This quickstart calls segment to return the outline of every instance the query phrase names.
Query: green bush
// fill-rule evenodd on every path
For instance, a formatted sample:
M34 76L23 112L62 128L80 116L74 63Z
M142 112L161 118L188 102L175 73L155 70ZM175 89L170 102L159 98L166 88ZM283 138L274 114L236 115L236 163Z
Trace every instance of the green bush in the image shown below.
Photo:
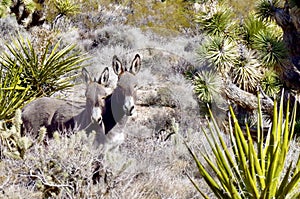
M87 59L86 55L80 52L75 50L76 45L68 45L60 49L60 42L57 42L53 47L49 41L42 51L37 51L29 40L24 40L20 35L19 38L15 40L10 44L5 45L9 51L3 52L0 56L0 111L0 120L4 119L8 119L12 117L16 109L22 107L27 102L37 97L44 96L48 96L56 92L72 86L71 80L75 78L73 71L79 68L82 62Z
M213 125L209 125L211 136L203 130L212 150L212 154L204 153L200 154L205 161L200 161L190 148L188 148L196 163L200 174L204 179L217 198L299 198L300 194L299 186L300 178L300 155L294 159L296 162L286 160L289 150L290 142L293 137L295 123L296 109L296 105L291 113L287 103L286 117L283 116L283 96L282 94L279 109L277 111L277 102L274 103L274 114L272 128L268 131L267 135L263 135L262 116L261 108L259 104L259 119L257 127L257 143L253 142L248 125L245 133L241 129L232 108L230 108L233 123L230 124L230 146L226 145L225 141L211 113ZM208 198L201 190L193 180L189 177L197 190L206 198Z

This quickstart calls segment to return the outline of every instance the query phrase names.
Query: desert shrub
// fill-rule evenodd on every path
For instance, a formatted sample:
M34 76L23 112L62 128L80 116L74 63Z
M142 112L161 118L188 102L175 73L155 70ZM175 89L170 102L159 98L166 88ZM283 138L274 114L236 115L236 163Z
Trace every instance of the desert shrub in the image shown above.
M33 142L30 138L25 136L21 136L21 126L22 122L21 117L21 113L20 109L18 109L13 119L12 118L12 122L13 123L8 126L4 121L0 121L0 142L1 146L0 151L0 160L5 157L9 157L15 159L19 159L24 158L25 154L30 147L32 146Z
M10 16L6 16L8 17L0 18L0 36L1 34L0 43L0 49L2 52L5 48L5 44L6 42L11 40L12 36L16 35L19 33L23 35L24 35L28 34L26 33L24 28L18 25L14 17Z
M191 2L179 0L157 1L151 1L146 2L146 5L144 1L133 1L129 3L132 10L132 14L128 15L127 23L133 25L137 25L146 28L152 28L153 30L157 30L157 33L166 33L167 31L169 35L171 31L175 32L182 31L186 31L186 29L193 27L193 11L191 6Z
M249 11L253 11L255 7L255 4L257 0L249 0L241 2L242 1L234 0L225 0L225 2L231 6L235 13L238 17L244 17L248 15Z
M289 113L284 119L283 112L283 94L277 111L277 102L274 103L274 116L272 126L266 136L262 130L262 113L259 106L259 119L257 127L257 144L254 143L248 125L245 132L243 132L231 107L230 109L232 122L230 126L230 143L226 144L224 138L214 120L209 129L210 134L203 130L209 143L213 154L202 153L203 162L189 149L190 153L193 157L199 170L199 174L203 177L217 198L250 198L254 197L259 198L297 198L300 194L299 190L300 174L300 155L296 158L296 162L291 161L287 161L291 139L293 139L296 111L296 104L291 112L288 103L286 113ZM196 189L206 198L208 197L202 192L200 187L190 178Z
M134 40L131 34L127 32L124 31L124 34L123 31L124 27L107 27L103 28L99 29L101 30L97 30L93 33L94 37L92 38L93 40L92 46L93 48L97 48L106 46L110 47L121 46L125 49L129 49L133 48L134 45L133 40ZM122 28L122 32L121 30Z
M71 80L77 76L71 73L80 67L80 64L87 59L86 55L76 50L76 45L68 45L60 49L60 42L57 42L53 47L49 41L40 52L35 48L30 40L25 40L20 36L10 44L5 45L9 51L5 52L0 55L1 77L0 82L1 110L0 119L7 119L11 118L16 108L20 108L27 102L36 97L43 96L49 96L55 92L72 86Z

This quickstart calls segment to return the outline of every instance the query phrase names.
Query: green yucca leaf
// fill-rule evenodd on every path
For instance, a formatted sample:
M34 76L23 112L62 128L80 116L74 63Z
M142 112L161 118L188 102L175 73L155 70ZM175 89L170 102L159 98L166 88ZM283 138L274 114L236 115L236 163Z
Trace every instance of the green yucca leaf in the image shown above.
M229 191L225 189L231 186L229 185L233 183L229 182L233 175L232 175L229 165L228 166L227 161L222 152L223 150L217 145L215 145L213 144L217 142L214 135L212 135L212 141L209 141L210 146L212 149L215 156L216 156L217 166L215 166L213 162L208 158L209 156L207 155L202 157L204 157L204 158L211 168L217 174L222 185L225 190L227 191ZM209 137L208 136L204 130L204 133L207 138ZM211 140L210 139L206 139L209 140Z
M228 149L226 144L222 138L221 133L220 135L220 130L218 126L216 121L215 120L213 116L211 119L213 124L213 128L216 129L217 135L218 136L218 140L220 143L224 152L225 152L226 157L227 161L228 159L229 167L234 168L236 168L236 164L234 162L233 158L232 158L229 150ZM237 174L236 170L234 170L233 173L230 173L230 177L232 177ZM210 109L209 110L209 114L212 116L213 115ZM203 130L202 128L202 132L206 132ZM209 129L212 130L212 128Z
M79 4L76 3L76 1L70 0L55 0L54 4L56 9L57 9L58 13L64 15L71 15L75 14L79 12Z
M282 180L277 192L276 197L277 198L283 198L287 195L283 193L285 188L286 188L286 186L288 183L290 175L290 173L292 169L292 164L291 162L287 170L286 169L286 173Z
M232 69L231 76L235 84L242 89L249 92L253 92L256 91L257 85L259 85L259 83L262 77L262 72L259 61L255 58L254 51L248 50L243 50L243 52L237 62Z
M32 43L28 39L24 39L20 34L19 37L10 44L5 45L9 52L3 52L0 56L0 63L1 69L0 84L2 88L0 92L1 101L0 105L0 109L2 108L0 119L10 118L16 109L22 107L27 102L34 98L44 95L48 96L60 90L73 86L72 80L78 76L78 75L72 73L72 71L79 69L81 65L87 58L85 54L77 50L75 45L68 45L62 48L59 40L53 47L49 40L42 52L36 50Z
M283 86L281 82L280 81L279 77L275 72L274 70L266 70L264 74L260 83L261 87L265 93L269 96L274 96L278 94Z
M262 20L266 21L272 19L274 17L276 9L275 11L276 6L277 7L280 7L280 0L260 0L257 5L256 8L256 15Z
M218 183L216 183L216 182L213 178L204 168L204 167L198 159L197 157L192 151L189 147L187 147L189 151L196 163L200 173L205 176L205 181L209 184L211 185L214 190L218 190L220 189Z
M288 105L284 113L283 104L283 92L281 98L279 105L279 109L277 109L277 103L274 101L274 112L272 128L267 135L263 135L262 116L260 101L259 98L258 125L257 145L253 142L248 125L246 125L246 132L243 132L234 113L230 106L231 119L229 121L231 146L227 146L224 141L212 115L210 116L214 125L207 124L210 135L202 128L209 145L212 150L212 154L207 152L201 154L204 159L206 164L198 162L201 166L199 170L200 173L208 184L217 198L260 198L264 199L291 197L300 195L300 154L298 157L296 167L291 161L287 169L284 168L288 151L296 115L296 105L291 113ZM212 179L212 175L208 173L208 169L214 174L216 179ZM220 191L224 191L222 195L218 195ZM194 153L194 158L197 158ZM217 137L214 135L216 133Z
M200 28L207 34L211 36L226 37L233 35L229 33L233 33L235 29L234 27L236 23L235 23L233 11L229 8L225 6L221 5L217 5L216 7L212 6L213 7L208 7L205 11L199 12L196 16L196 23L198 23Z
M222 82L221 78L218 75L218 74L212 71L203 71L196 73L196 74L193 81L194 86L194 91L200 100L206 103L210 103L213 99L213 98L219 94Z
M243 38L249 46L253 43L254 37L259 31L267 29L266 28L266 23L265 23L254 15L255 14L250 13L246 19L245 20L242 26L242 34Z
M290 181L289 184L288 182L284 188L282 193L278 192L278 194L281 198L285 198L282 196L286 196L291 195L290 198L299 198L300 194L299 188L300 176L300 172L297 172ZM295 189L298 191L293 191Z
M12 3L12 0L2 0L0 3L0 18L6 15L9 11L9 9Z
M274 34L270 32L264 31L260 31L259 33L255 35L254 40L253 46L256 50L260 51L259 52L260 59L264 66L272 67L277 64L282 63L283 63L287 56L287 51L285 46L281 38L278 37Z
M198 52L198 57L200 62L207 62L207 61L212 65L213 69L222 73L226 72L234 66L238 58L238 51L237 44L232 40L227 38L221 37L209 37L207 41L198 49L197 54Z

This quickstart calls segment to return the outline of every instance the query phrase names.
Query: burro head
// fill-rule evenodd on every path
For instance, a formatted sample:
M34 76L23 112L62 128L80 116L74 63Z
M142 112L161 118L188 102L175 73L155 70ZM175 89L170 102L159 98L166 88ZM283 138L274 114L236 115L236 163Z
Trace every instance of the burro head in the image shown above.
M107 95L107 93L105 89L106 84L107 85L109 77L109 70L107 66L103 71L99 79L97 80L92 78L88 72L84 67L82 70L82 74L85 80L87 86L85 94L86 98L86 112L89 114L85 117L90 117L91 122L95 122L101 124L102 122L102 113L104 112L105 108L105 99Z
M136 89L137 84L137 80L135 76L139 71L141 66L141 58L139 54L136 54L128 67L126 66L126 62L122 62L116 55L113 58L112 64L113 68L115 74L118 75L118 80L116 89L114 91L115 105L112 106L117 106L122 107L122 111L123 111L125 115L129 116L133 115L135 111Z

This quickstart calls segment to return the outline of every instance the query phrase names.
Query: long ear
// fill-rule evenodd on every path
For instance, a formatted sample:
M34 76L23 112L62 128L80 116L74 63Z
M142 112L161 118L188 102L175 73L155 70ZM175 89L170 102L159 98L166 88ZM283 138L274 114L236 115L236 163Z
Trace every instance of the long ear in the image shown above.
M101 74L101 75L98 81L99 84L106 86L108 85L109 75L109 71L108 67L106 67Z
M131 64L129 72L130 72L135 75L136 74L138 73L141 67L141 58L139 54L136 54Z
M115 74L119 76L119 75L125 71L124 68L124 67L119 59L115 54L113 57L112 66L115 73Z
M86 83L89 83L93 81L89 73L86 68L82 68L82 74Z

